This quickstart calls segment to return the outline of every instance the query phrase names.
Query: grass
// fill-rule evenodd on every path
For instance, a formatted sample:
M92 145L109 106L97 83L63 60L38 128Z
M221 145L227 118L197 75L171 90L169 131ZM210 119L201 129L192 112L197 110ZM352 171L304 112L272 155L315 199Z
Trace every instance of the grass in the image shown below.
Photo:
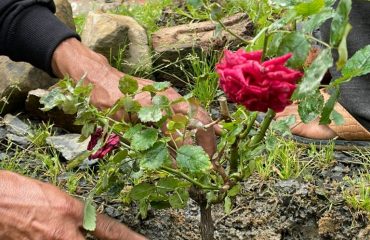
M149 34L154 32L159 29L158 24L157 24L160 19L162 15L163 10L167 7L171 6L174 2L171 0L152 0L142 4L136 4L127 6L123 5L119 6L119 7L112 11L112 13L117 14L123 15L130 16L137 20L140 24L146 28Z
M219 79L218 75L215 71L215 66L219 59L219 52L215 51L211 53L207 53L203 52L200 54L194 53L190 54L185 58L185 62L191 66L187 67L182 67L187 78L187 83L188 89L198 99L205 108L209 110L212 103L218 95L218 85Z
M86 19L86 15L80 15L75 17L74 18L74 22L76 27L76 31L80 36L82 33L82 31L84 27Z
M267 179L271 177L277 177L283 180L292 179L301 177L309 181L315 170L316 171L320 171L333 165L334 161L334 143L332 142L324 146L317 146L313 144L309 145L308 147L300 146L294 141L279 137L277 137L274 146L270 148L266 155L256 159L256 171L263 179Z
M344 179L347 186L348 187L344 186L343 193L343 197L348 205L357 210L362 210L369 211L370 213L370 173L366 172L357 177L347 177Z

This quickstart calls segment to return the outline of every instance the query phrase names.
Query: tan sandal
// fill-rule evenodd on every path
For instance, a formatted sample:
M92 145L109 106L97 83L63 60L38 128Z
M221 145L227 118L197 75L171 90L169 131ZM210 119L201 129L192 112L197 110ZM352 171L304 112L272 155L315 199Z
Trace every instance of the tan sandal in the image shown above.
M327 126L329 127L333 134L331 139L318 139L305 137L293 134L292 138L300 143L306 144L325 145L333 141L335 145L335 149L340 150L349 150L359 148L370 148L370 132L359 123L340 103L336 103L334 109L343 116L344 120L344 125L337 125L333 122ZM297 109L297 105L291 105L285 110L277 115L277 119L279 119L288 116L294 115L296 119L296 123L291 127L292 131L305 124L301 120L298 113ZM330 95L323 90L320 91L326 102L330 96Z

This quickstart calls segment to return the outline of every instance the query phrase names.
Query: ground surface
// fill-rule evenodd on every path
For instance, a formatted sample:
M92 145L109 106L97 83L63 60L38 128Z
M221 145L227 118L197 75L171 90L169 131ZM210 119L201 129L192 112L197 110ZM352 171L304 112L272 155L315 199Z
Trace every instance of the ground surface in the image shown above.
M355 211L346 204L341 193L343 176L356 175L360 169L358 164L349 164L348 160L352 162L353 158L341 152L336 152L335 157L336 161L329 167L315 174L309 183L302 180L284 180L271 179L266 181L255 175L243 184L242 194L235 200L233 212L229 215L225 215L221 205L212 207L216 231L215 235L216 239L241 239L276 240L283 239L287 240L342 239L370 239L370 229L366 212ZM137 219L137 209L133 206L122 207L120 204L108 203L105 208L106 213L122 221L151 239L176 239L187 240L200 239L198 224L199 220L199 209L193 202L184 210L158 210L150 213L148 219L142 220ZM98 203L102 199L97 199Z

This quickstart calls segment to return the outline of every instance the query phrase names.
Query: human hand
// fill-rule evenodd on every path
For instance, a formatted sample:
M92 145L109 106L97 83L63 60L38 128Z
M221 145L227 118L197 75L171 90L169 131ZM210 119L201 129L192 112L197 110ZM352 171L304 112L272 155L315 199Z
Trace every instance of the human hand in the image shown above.
M13 240L84 240L82 225L83 221L83 203L71 197L54 186L6 171L0 171L0 239ZM147 239L142 236L132 231L125 226L106 216L98 214L96 230L92 234L101 240L142 240Z
M85 76L85 81L94 85L91 98L91 103L101 109L110 107L119 99L123 96L118 87L119 81L125 74L110 66L105 57L92 51L80 43L77 39L71 38L61 43L54 52L52 65L55 74L61 78L66 75L77 81ZM216 150L215 131L212 127L205 130L198 129L196 136L197 142L211 157ZM141 105L146 106L151 104L151 98L147 92L136 95L135 99L139 101ZM199 109L196 118L204 124L209 124L211 119L205 110ZM170 88L160 94L167 96L172 101L182 97L174 89ZM184 103L180 103L173 106L174 113L188 113L188 104ZM140 88L153 83L154 82L150 80L137 78Z

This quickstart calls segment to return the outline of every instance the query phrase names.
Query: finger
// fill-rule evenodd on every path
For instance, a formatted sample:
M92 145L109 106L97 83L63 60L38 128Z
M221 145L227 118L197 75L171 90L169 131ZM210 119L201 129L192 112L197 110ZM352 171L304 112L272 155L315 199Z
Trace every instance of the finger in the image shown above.
M124 225L113 219L109 217L102 214L98 214L97 217L96 229L93 233L93 235L101 240L145 240L147 239L143 236L133 231Z
M81 232L78 232L76 236L73 238L71 239L76 240L85 240L85 238Z
M217 124L213 126L214 128L214 130L217 136L221 136L223 131L220 125L218 124Z

